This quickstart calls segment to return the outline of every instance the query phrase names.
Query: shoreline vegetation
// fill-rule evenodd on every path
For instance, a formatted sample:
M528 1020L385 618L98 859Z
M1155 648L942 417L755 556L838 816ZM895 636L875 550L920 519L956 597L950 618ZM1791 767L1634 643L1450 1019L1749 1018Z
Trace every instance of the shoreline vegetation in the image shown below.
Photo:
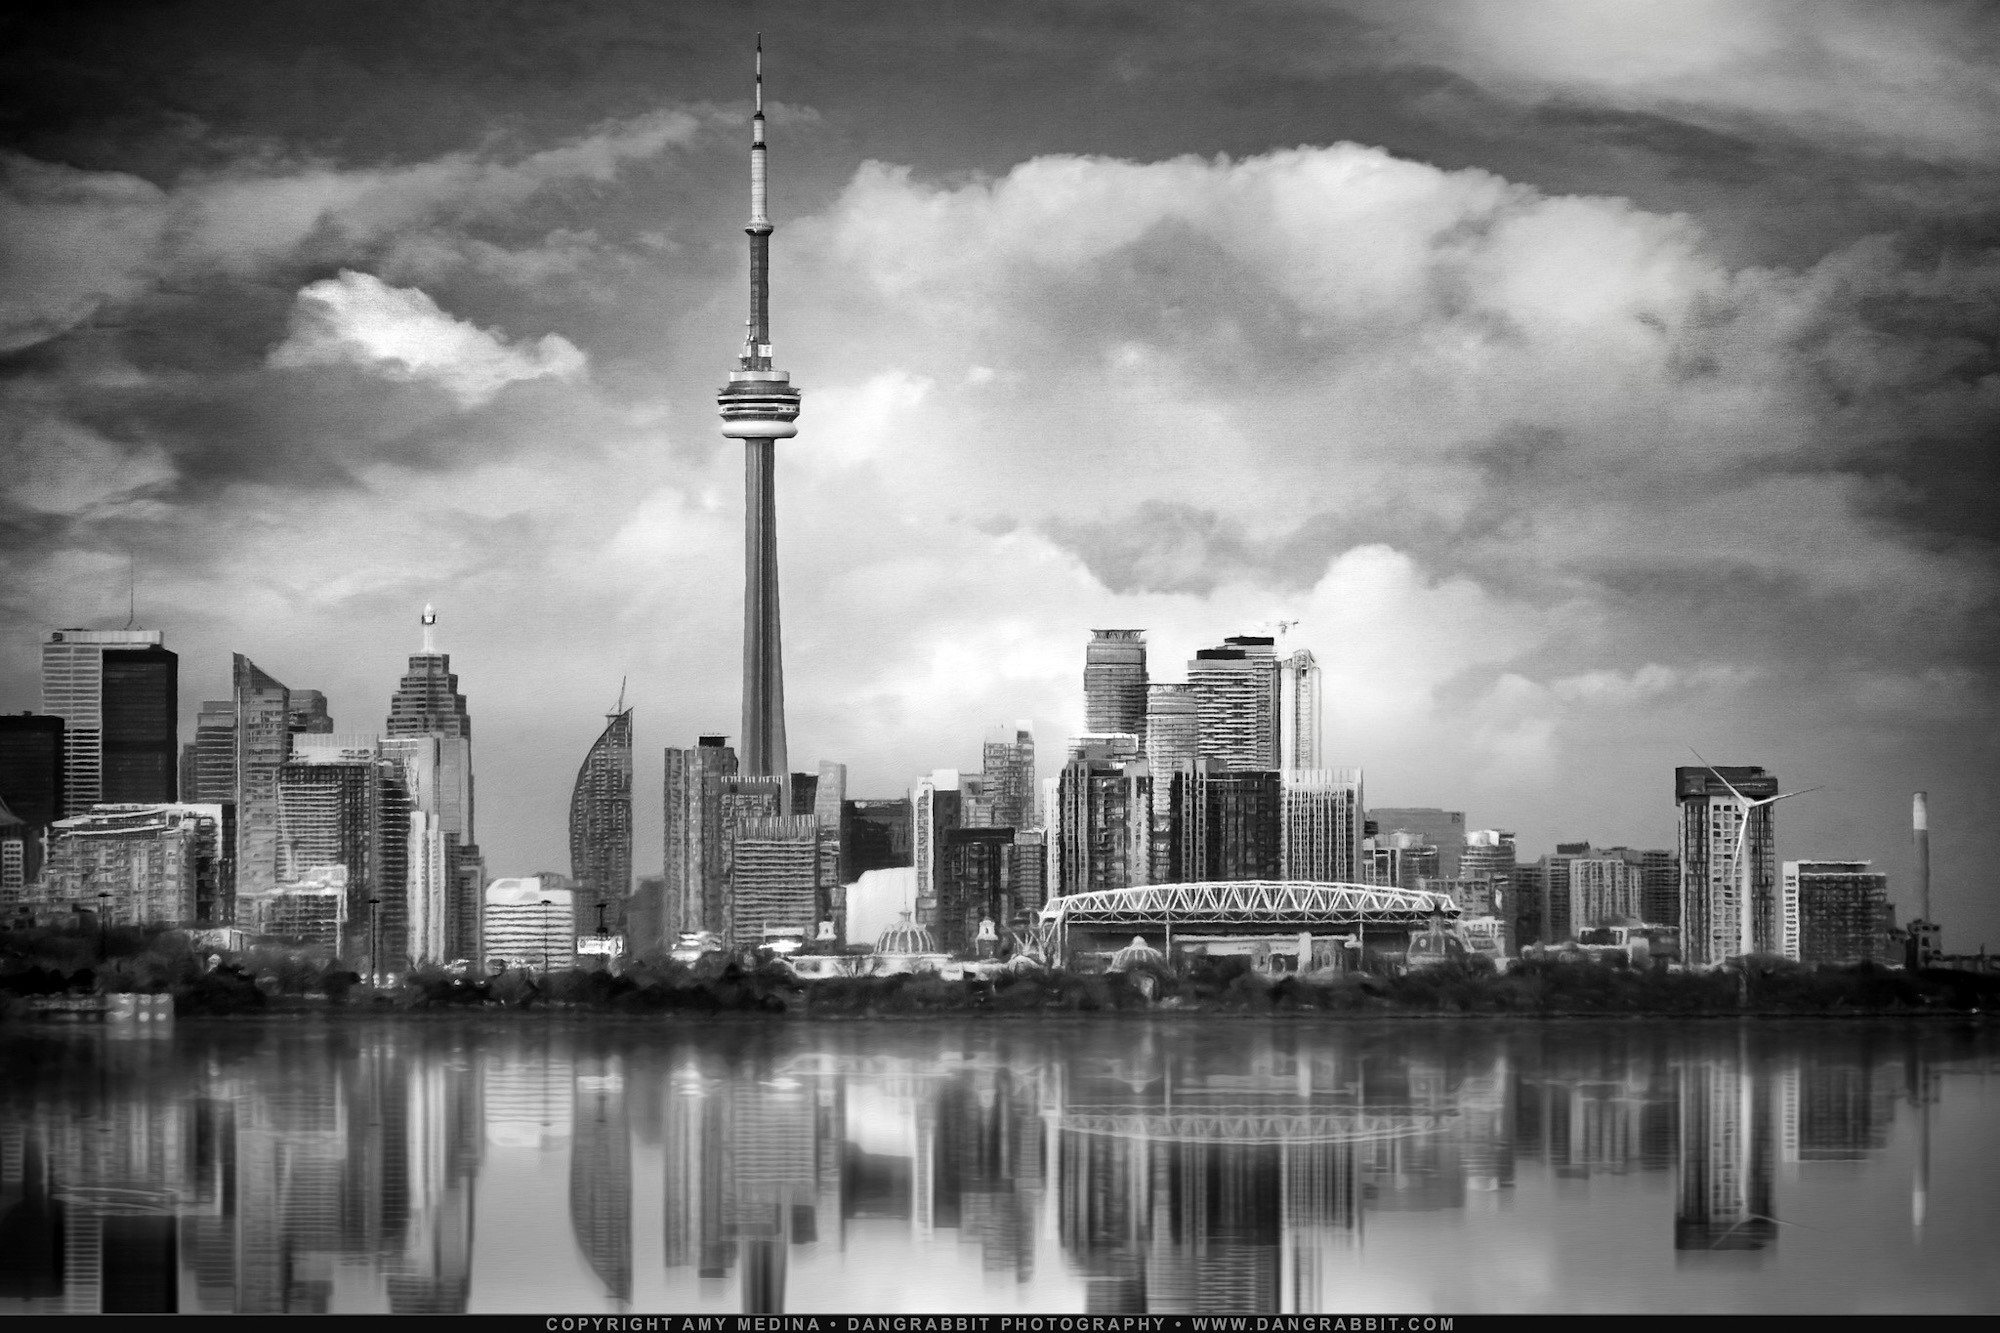
M622 968L470 977L435 968L414 970L393 986L372 987L338 962L277 948L251 950L224 962L198 953L184 932L114 928L104 932L53 928L0 933L0 1018L28 1018L43 997L121 994L171 995L177 1017L321 1014L595 1013L649 1016L866 1019L1101 1014L1568 1017L1903 1017L1980 1014L2000 1002L2000 976L1936 969L1914 974L1873 965L1828 970L1760 957L1739 970L1676 972L1600 962L1528 960L1503 973L1480 956L1392 977L1357 972L1272 978L1252 969L1246 959L1197 957L1108 974L1029 970L986 980L950 980L926 973L802 981L779 962L750 967L715 954L694 965L639 959Z

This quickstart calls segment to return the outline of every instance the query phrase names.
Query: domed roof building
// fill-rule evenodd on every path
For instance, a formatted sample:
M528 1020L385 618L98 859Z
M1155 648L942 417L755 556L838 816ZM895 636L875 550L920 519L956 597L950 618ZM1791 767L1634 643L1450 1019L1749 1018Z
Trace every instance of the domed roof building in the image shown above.
M913 922L909 913L904 911L896 923L884 930L877 940L875 952L882 955L932 954L938 952L934 936L927 926Z

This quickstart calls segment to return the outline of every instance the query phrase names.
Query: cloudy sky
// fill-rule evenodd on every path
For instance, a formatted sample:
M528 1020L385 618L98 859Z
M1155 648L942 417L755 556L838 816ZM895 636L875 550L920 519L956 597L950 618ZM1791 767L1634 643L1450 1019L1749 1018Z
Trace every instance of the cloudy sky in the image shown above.
M1909 906L1908 793L1929 788L1948 946L2000 941L1988 846L2000 794L1995 698L2000 169L2000 13L1976 0L1256 0L1233 3L515 3L44 4L0 23L0 708L38 707L37 640L51 626L124 624L128 558L137 566L139 620L181 653L185 727L240 650L292 687L326 690L341 730L376 729L430 600L474 714L481 840L495 874L564 868L568 785L624 679L639 733L640 871L659 865L660 749L738 726L742 450L719 436L713 398L742 336L749 46L765 30L772 127L776 353L806 393L800 436L780 449L779 524L793 762L847 761L854 794L895 795L931 766L973 767L988 728L1032 717L1045 755L1081 724L1081 654L1091 626L1147 626L1155 678L1178 679L1192 649L1281 622L1325 664L1328 761L1364 767L1371 804L1457 807L1541 853L1559 839L1668 845L1676 763L1760 763L1814 792L1780 809L1780 856L1874 858Z

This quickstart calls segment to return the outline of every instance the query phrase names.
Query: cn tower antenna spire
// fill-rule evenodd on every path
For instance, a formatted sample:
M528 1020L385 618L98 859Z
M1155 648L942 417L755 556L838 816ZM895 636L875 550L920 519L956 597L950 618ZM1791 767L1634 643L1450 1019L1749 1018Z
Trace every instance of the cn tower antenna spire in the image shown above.
M785 722L775 523L775 441L795 435L801 397L786 373L774 368L769 311L769 240L774 229L768 214L768 154L763 96L761 32L755 50L749 221L745 228L749 243L750 305L744 344L738 365L717 397L726 436L744 440L746 463L746 516L742 739L741 770L746 776L774 776L788 773Z

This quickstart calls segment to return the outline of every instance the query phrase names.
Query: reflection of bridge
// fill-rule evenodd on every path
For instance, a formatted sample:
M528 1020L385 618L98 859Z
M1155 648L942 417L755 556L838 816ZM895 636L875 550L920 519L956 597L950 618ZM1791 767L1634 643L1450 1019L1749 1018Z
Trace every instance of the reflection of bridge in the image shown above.
M1447 894L1344 883L1257 880L1156 885L1094 891L1051 898L1043 908L1037 931L1044 944L1056 942L1065 930L1078 927L1090 930L1168 928L1175 930L1221 930L1235 933L1321 931L1376 927L1408 930L1426 925L1438 912L1455 919L1461 910Z
M1063 1130L1097 1136L1164 1141L1238 1145L1359 1143L1418 1137L1441 1129L1445 1116L1406 1109L1337 1108L1272 1105L1214 1105L1195 1108L1120 1106L1074 1106L1063 1111L1059 1123Z

